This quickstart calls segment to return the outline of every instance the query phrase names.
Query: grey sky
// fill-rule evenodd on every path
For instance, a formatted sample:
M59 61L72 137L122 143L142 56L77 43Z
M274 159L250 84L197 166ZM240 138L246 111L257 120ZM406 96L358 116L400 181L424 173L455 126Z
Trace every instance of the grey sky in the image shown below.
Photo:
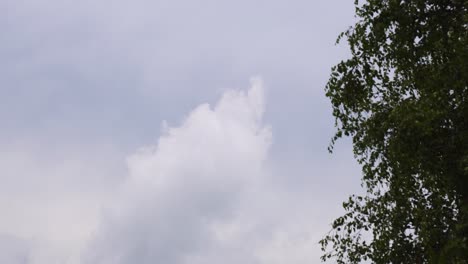
M214 1L138 1L4 0L0 2L0 177L0 210L5 217L0 218L0 252L13 252L17 255L0 255L0 260L25 255L26 263L82 263L84 258L95 264L92 254L110 259L113 251L106 248L106 229L119 230L117 241L128 240L133 245L121 244L123 248L139 245L135 251L128 249L127 263L135 263L131 256L143 247L162 249L158 244L168 244L164 256L155 251L147 256L152 259L167 259L165 263L218 263L224 257L244 263L306 263L320 254L316 241L328 231L330 220L340 212L340 203L349 194L359 189L359 169L353 160L349 144L345 141L338 144L335 155L329 155L326 148L334 131L330 105L323 93L331 66L348 55L346 45L334 46L336 36L353 22L353 1L336 0L330 1ZM254 191L227 190L225 194L201 199L224 199L233 212L215 209L186 215L184 204L191 199L190 189L170 187L187 194L186 198L164 196L164 204L155 205L153 195L131 196L127 202L119 198L132 174L126 161L140 148L157 144L165 119L169 127L178 128L199 104L209 103L213 108L227 90L249 90L249 78L260 75L266 88L266 109L261 126L271 127L272 141L265 158L264 186ZM214 221L234 219L239 229L248 230L246 222L265 223L264 229L256 227L229 242L229 246L216 244L203 224L186 225L178 216L196 221L205 215ZM105 224L107 215L120 210L127 210L117 224ZM236 239L250 240L248 245L261 253L261 257L245 250ZM281 197L277 207L262 209L274 196ZM156 211L147 219L158 219L159 225L144 220L144 211L149 209ZM131 242L141 232L152 233L146 241ZM192 240L183 240L182 252L177 241L182 234L191 234ZM89 253L88 245L97 243L103 252ZM15 250L2 250L10 239ZM170 221L170 231L162 232L165 221ZM134 209L141 218L125 216ZM208 192L210 184L193 191ZM216 145L212 151L232 150ZM243 165L244 161L233 157L232 163ZM279 255L269 254L275 246ZM249 218L235 218L241 212ZM218 170L229 174L225 165ZM251 205L244 200L259 200ZM135 200L143 200L140 208ZM255 183L242 181L247 186ZM128 205L118 209L121 203Z

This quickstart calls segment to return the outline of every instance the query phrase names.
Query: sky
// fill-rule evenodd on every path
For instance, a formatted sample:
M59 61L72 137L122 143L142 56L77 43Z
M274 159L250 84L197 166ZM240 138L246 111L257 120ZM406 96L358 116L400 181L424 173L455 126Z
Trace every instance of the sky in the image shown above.
M353 157L350 140L339 140L332 155L326 151L335 130L331 107L324 90L332 66L350 55L345 43L335 46L336 37L354 22L353 1L257 0L218 1L212 0L133 0L80 0L0 0L0 178L0 263L21 264L142 264L151 263L174 264L285 264L320 263L321 251L318 242L330 229L332 220L343 212L341 205L348 195L360 191L360 169Z

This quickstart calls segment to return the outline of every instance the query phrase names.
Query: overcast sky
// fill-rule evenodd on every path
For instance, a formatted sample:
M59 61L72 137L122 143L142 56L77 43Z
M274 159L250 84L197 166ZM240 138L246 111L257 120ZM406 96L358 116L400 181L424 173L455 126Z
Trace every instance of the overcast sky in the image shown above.
M346 45L334 45L337 35L354 22L354 8L351 0L308 1L304 0L193 0L136 0L132 1L116 0L0 0L0 263L51 264L150 264L302 264L319 263L320 250L317 241L331 229L330 222L342 212L341 203L349 194L359 191L360 169L354 161L349 141L339 141L332 155L326 149L335 130L330 104L323 92L332 66L349 55Z

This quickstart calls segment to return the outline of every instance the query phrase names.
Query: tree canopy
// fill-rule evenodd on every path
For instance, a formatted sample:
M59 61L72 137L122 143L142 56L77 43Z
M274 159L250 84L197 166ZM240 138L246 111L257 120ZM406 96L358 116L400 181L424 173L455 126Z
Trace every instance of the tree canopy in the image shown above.
M334 66L325 92L331 101L337 129L330 150L337 139L346 136L352 137L355 157L362 166L362 185L367 193L361 196L353 195L344 204L345 214L332 223L333 228L320 242L324 253L322 260L330 259L339 263L358 263L366 260L375 263L468 263L468 11L468 0L369 0L364 2L355 1L357 23L341 34L337 40L346 39L350 47L351 57Z

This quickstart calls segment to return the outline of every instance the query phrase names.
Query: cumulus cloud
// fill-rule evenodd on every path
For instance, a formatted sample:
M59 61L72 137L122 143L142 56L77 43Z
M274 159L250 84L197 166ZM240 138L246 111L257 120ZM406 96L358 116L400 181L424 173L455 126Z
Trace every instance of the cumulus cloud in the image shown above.
M101 1L24 0L20 1L0 1L0 28L4 37L1 45L0 106L0 235L0 263L59 264L104 263L145 263L154 258L151 263L287 263L298 264L318 262L317 242L347 193L336 182L349 187L350 161L353 156L338 158L340 164L324 155L333 124L322 90L330 66L347 53L330 45L338 34L352 19L353 6L327 0L320 4L309 1L274 1L254 3L244 0L227 2L210 0L194 1ZM258 79L248 91L227 91L217 104L200 106L190 111L197 103L216 100L220 87L240 86L244 77L253 72L261 72L269 82L268 110L265 114L265 95ZM145 147L123 161L136 147L151 143L163 118L170 120L157 144ZM271 144L271 131L265 123L272 124L275 142ZM173 124L185 113L189 113L181 123Z
M0 159L2 184L0 195L0 208L5 215L0 222L0 245L0 263L13 263L41 264L52 263L79 264L139 264L152 263L177 264L239 264L296 264L317 263L319 254L317 244L324 228L316 211L323 206L307 188L294 188L281 181L294 172L289 163L271 159L271 151L273 138L271 128L263 119L265 108L265 89L260 78L253 78L249 90L227 90L214 105L202 104L191 111L178 125L163 123L161 135L155 145L145 146L126 158L126 173L116 162L117 158L109 154L113 151L83 149L82 153L73 148L74 158L59 151L47 159L32 150L15 152L13 145Z
M198 254L221 241L237 239L238 232L246 232L233 225L231 220L237 217L243 195L248 195L250 189L258 183L265 174L265 162L271 142L271 130L261 121L264 110L264 89L260 79L253 79L249 91L230 90L226 92L214 107L207 104L200 105L191 112L179 126L166 128L165 133L155 146L147 146L128 158L129 175L118 201L103 215L103 219L95 238L82 258L85 263L153 263L157 261L161 263L184 263L190 259L192 264L197 258L204 258ZM224 241L229 243L242 241Z
M286 263L297 264L313 263L317 261L316 247L317 234L313 232L314 218L308 213L310 204L303 196L297 196L271 183L271 169L269 165L269 152L272 141L271 128L263 122L262 117L265 107L265 92L261 79L252 79L250 90L228 90L214 107L204 104L197 107L177 126L164 125L164 133L155 145L142 148L128 158L128 176L114 204L104 212L95 236L82 256L82 264L124 264L137 263L194 264L237 263L256 264Z

